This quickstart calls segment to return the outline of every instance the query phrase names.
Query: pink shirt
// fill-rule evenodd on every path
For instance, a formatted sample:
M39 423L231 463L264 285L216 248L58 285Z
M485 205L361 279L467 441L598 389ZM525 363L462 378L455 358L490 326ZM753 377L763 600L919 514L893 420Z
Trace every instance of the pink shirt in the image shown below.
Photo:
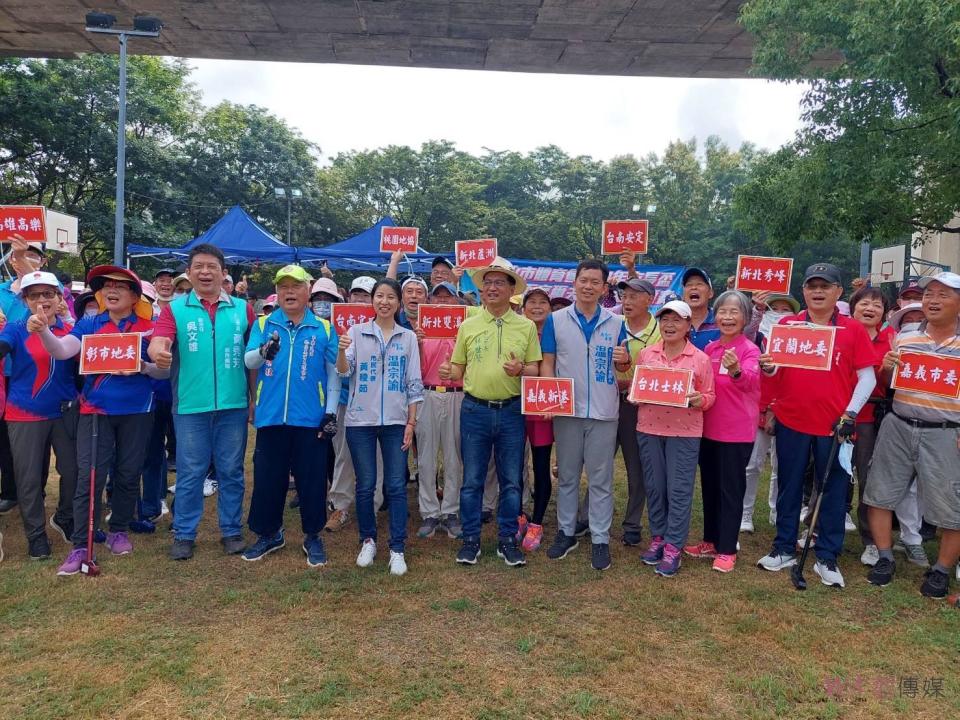
M671 360L667 359L661 341L642 350L637 364L666 367L688 369L692 371L694 389L703 395L703 406L696 408L683 408L645 404L639 406L637 430L648 434L673 437L701 437L703 428L703 414L715 403L714 376L709 358L688 340L681 354Z
M710 361L714 375L716 398L715 404L704 414L703 437L720 442L754 442L758 425L760 390L759 348L742 334L728 345L724 345L722 339L709 343L704 350ZM724 352L731 349L736 353L742 374L735 380L723 367L721 361Z
M456 342L455 338L425 338L419 343L422 381L425 386L442 386L462 388L462 381L445 381L440 378L438 370L440 365L451 357Z

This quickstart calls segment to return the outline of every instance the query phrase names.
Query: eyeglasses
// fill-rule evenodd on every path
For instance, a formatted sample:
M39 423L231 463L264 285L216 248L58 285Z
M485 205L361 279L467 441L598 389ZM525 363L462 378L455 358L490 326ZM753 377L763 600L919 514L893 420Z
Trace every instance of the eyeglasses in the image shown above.
M38 291L26 294L27 299L33 301L37 301L41 299L51 300L57 297L58 293L52 290L47 290L45 291Z
M509 286L509 281L502 279L495 279L487 280L485 279L482 283L482 287L490 287L503 288Z

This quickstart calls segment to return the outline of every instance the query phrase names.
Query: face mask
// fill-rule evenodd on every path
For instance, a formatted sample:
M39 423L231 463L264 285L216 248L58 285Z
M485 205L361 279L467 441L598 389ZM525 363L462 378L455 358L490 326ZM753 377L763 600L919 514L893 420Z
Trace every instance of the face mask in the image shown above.
M313 313L324 319L329 319L332 311L332 303L329 301L317 301L312 304Z
M95 316L99 314L99 309L96 303L90 303L85 307L84 314L85 317L91 317Z

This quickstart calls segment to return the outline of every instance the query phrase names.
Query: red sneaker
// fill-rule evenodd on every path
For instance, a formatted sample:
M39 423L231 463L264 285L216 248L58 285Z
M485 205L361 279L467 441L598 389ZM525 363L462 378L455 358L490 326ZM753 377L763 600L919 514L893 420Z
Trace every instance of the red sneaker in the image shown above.
M538 524L529 523L524 537L522 543L522 548L525 553L535 552L540 547L543 537L543 526Z
M688 556L695 558L706 558L711 559L716 557L717 555L716 549L713 543L702 541L700 543L685 546L683 552Z

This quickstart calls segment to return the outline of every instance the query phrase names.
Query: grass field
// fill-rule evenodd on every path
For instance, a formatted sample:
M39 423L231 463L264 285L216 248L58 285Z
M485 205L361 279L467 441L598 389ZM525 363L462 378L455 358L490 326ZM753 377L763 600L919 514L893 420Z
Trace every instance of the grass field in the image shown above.
M18 514L0 518L7 558L0 566L0 718L473 718L484 720L515 718L943 718L960 716L960 613L918 595L921 571L900 561L897 582L881 590L868 585L859 562L860 541L850 533L841 566L849 585L843 592L821 586L808 565L809 591L797 594L785 573L769 574L752 567L773 539L763 503L757 508L757 534L742 537L741 563L730 576L712 572L708 562L686 561L677 578L661 579L638 561L638 551L612 543L613 568L601 575L590 568L588 542L563 561L551 562L539 551L524 569L509 569L494 556L495 530L485 526L482 563L472 569L454 565L455 542L444 537L408 542L409 575L396 579L387 574L385 547L371 570L355 568L356 524L325 538L331 564L319 571L305 567L298 516L288 510L288 547L257 564L223 556L218 542L214 498L209 499L194 561L169 562L167 522L156 536L135 537L136 553L123 559L100 553L102 576L57 578L54 571L68 549L57 536L51 562L27 562ZM416 492L410 487L410 536L417 528ZM618 459L618 509L623 508L623 473ZM551 506L546 532L556 532Z

